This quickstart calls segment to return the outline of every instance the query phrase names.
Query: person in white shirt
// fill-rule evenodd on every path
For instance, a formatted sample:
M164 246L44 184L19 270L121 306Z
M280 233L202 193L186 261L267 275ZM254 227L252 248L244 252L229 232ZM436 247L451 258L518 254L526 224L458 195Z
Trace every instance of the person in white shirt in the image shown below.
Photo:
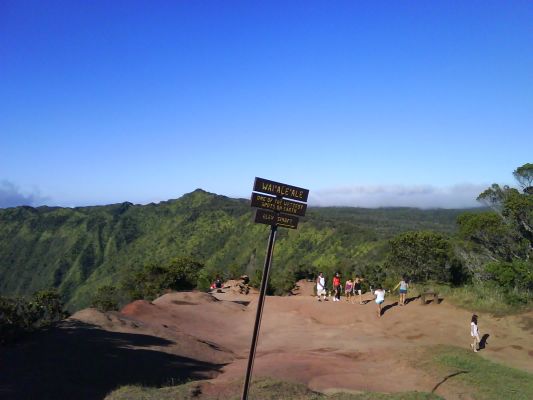
M377 317L381 317L382 311L382 305L384 301L385 297L385 291L382 287L381 285L377 285L377 289L374 292L375 297L375 301L378 307Z
M322 272L320 272L319 275L316 280L316 287L317 297L318 301L321 301L321 296L324 296L324 300L327 300L327 295L325 287L325 279Z
M478 316L474 314L471 319L471 336L473 339L473 343L471 344L470 345L474 352L478 352L478 349L480 341L478 326Z

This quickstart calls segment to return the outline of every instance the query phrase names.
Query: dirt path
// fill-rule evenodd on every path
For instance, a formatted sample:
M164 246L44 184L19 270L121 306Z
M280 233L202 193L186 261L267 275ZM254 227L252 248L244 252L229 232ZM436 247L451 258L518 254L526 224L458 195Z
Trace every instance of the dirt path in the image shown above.
M296 296L266 298L257 356L254 366L254 377L265 376L305 383L311 388L322 392L363 390L387 392L406 391L431 391L444 377L434 371L419 368L413 361L433 346L442 344L468 348L470 342L469 329L470 313L447 304L446 300L438 305L422 305L416 300L403 307L395 305L396 298L386 298L384 316L377 318L375 304L367 294L368 303L363 305L340 302L318 302L312 295L312 283L302 282ZM107 353L128 354L127 363L115 358L113 365L118 368L116 384L134 383L162 384L147 363L157 359L154 354L163 354L164 370L152 369L168 381L173 367L183 360L195 368L190 375L185 368L176 379L189 379L196 376L211 378L210 383L221 386L244 376L257 301L257 295L241 295L229 290L214 296L203 293L170 293L152 302L138 301L127 305L120 313L100 313L90 308L73 315L69 326L43 336L43 345L57 352L69 351L61 342L75 346L82 340L80 359L90 359L90 363L76 365L80 370L72 378L76 390L83 386L84 368L91 368L90 377L97 379L99 368L105 368L109 355L99 353L103 348ZM494 318L480 313L480 332L488 335L485 350L478 352L479 356L533 373L533 312L512 317ZM33 373L24 371L24 356L15 347L2 355L21 362L19 374L13 368L7 375L13 387L0 384L0 391L21 388ZM470 397L450 380L438 387L436 393L450 399ZM69 371L57 371L59 377L47 376L48 381L68 382ZM97 393L114 389L111 377ZM142 362L144 378L131 372ZM69 366L77 361L55 355ZM38 353L41 345L34 341L33 352ZM146 360L135 360L135 354L142 355ZM45 352L54 360L53 352L42 348ZM51 368L47 373L52 375L56 372ZM100 357L104 366L98 367ZM128 338L120 342L114 338Z
M470 341L469 331L470 313L443 302L437 305L422 305L417 299L403 307L396 306L396 298L387 297L382 318L376 318L376 305L369 294L364 296L365 305L342 302L318 302L312 295L312 283L301 281L295 295L286 297L268 297L266 300L256 361L254 365L254 376L270 376L276 378L293 380L307 384L310 388L325 392L337 390L364 390L389 392L415 390L431 391L442 378L433 372L417 369L413 361L430 346L445 344L468 348ZM214 343L234 354L234 359L223 368L215 381L223 382L244 377L257 299L255 295L239 295L230 290L214 296L221 301L212 302L205 294L170 294L155 300L154 305L166 311L155 313L151 310L132 312L126 307L125 313L141 320L154 322L171 317L180 332L210 343ZM510 366L533 372L533 313L525 315L497 319L480 313L480 329L482 334L489 334L485 348L478 355ZM442 384L435 393L451 398L461 397L452 385Z

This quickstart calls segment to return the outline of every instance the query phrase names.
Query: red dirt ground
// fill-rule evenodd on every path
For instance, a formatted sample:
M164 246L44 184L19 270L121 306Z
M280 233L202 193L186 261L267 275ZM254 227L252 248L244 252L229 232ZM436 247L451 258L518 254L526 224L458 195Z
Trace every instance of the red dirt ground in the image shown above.
M402 307L393 304L398 300L389 296L385 303L385 313L377 319L375 302L371 301L364 305L341 302L318 302L312 295L312 283L301 281L293 297L268 297L265 304L258 349L254 367L254 376L266 376L305 383L312 389L324 392L365 390L387 392L410 391L431 391L443 377L417 367L413 360L433 345L452 345L468 348L470 341L470 313L443 302L438 305L421 305L418 299ZM119 313L103 314L91 309L78 312L72 318L83 322L100 326L105 330L155 336L167 339L174 344L152 349L208 362L225 365L211 383L221 385L244 376L257 303L257 294L241 295L226 289L223 293L209 294L193 292L166 294L153 302L137 301L128 305ZM497 318L478 313L481 334L489 333L486 348L477 354L483 357L533 373L532 312L523 315ZM438 387L436 393L448 398L469 398L451 383L446 383ZM372 295L365 295L364 300L372 300Z

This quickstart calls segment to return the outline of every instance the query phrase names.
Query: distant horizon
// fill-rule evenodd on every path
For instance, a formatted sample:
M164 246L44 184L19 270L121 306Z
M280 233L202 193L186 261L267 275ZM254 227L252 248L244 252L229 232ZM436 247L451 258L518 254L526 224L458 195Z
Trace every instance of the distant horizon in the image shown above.
M0 210L19 207L25 207L38 208L42 207L49 208L66 208L71 209L91 207L103 207L128 203L137 206L144 206L152 204L158 204L181 199L186 196L194 193L198 191L213 195L222 196L230 199L239 200L250 200L250 196L246 197L242 196L229 196L224 194L212 192L201 188L197 188L193 190L176 197L154 201L144 202L138 202L127 200L103 203L95 204L66 205L41 203L43 204L22 204L7 206L1 206ZM434 210L459 210L478 209L489 208L476 201L477 205L454 207L431 207L433 206L424 207L404 205L382 205L370 206L360 205L338 204L313 204L313 202L308 203L308 208L348 208L371 209L405 209ZM249 192L251 196L252 191Z

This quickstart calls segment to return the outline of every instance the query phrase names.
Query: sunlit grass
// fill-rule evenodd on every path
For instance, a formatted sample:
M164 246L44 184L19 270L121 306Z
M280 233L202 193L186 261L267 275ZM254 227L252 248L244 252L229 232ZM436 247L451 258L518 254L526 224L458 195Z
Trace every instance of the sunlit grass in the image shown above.
M392 394L365 392L356 394L340 393L326 395L312 391L304 385L301 384L263 378L254 381L251 386L249 394L249 399L260 400L374 400L442 400L442 398L434 394L415 392L396 393ZM187 400L199 399L206 400L214 400L220 397L206 396L199 392L197 381L182 385L158 389L135 386L125 386L108 395L105 400L172 400L176 399ZM225 389L224 399L231 400L237 400L241 399L242 382L238 381L232 383L230 388Z
M488 400L497 400L501 399L514 400L526 400L533 399L533 375L526 372L489 361L477 354L470 351L454 347L446 346L438 346L435 352L434 361L441 366L446 367L451 373L456 372L461 372L452 379L462 383L469 388L475 399Z
M509 295L500 287L494 284L486 283L477 283L456 287L452 287L448 285L438 284L428 284L417 286L410 292L414 295L417 295L424 291L424 287L429 287L438 292L439 296L449 302L459 307L472 311L490 313L496 315L506 315L518 313L533 308L533 299L524 297L521 303L509 304Z

